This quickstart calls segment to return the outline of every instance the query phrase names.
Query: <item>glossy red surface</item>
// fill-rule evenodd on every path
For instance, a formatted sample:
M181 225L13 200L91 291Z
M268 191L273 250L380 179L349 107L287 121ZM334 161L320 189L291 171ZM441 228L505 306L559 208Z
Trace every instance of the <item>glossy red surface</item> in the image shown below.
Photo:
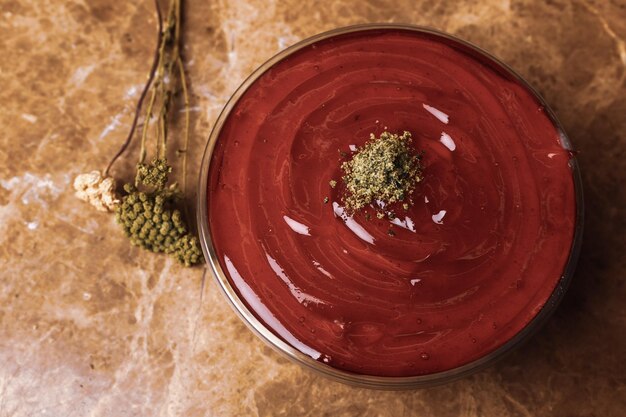
M333 367L367 375L400 376L427 374L459 367L492 352L523 329L548 300L564 270L572 242L576 210L569 152L561 145L559 133L534 96L496 64L458 43L433 35L392 29L364 31L324 40L300 50L276 64L252 84L235 105L223 127L213 153L209 175L209 222L212 239L222 267L246 304L269 329L300 351ZM415 205L394 222L344 216L337 191L330 188L327 181L340 178L340 151L348 152L382 130L412 132L416 149L424 150L424 179L414 194Z

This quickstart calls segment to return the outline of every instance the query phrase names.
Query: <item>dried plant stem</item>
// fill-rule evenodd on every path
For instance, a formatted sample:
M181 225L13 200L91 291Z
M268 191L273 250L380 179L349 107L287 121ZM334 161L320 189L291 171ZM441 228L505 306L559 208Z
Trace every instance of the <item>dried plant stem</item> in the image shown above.
M144 124L141 136L141 145L138 164L144 164L147 154L147 147L149 127L153 118L157 118L154 125L155 139L155 148L154 154L155 158L166 160L167 154L168 116L172 100L175 94L176 82L175 70L174 66L181 62L179 45L180 41L181 0L170 0L167 16L161 27L161 34L157 52L158 60L152 85L150 86L151 94L144 117ZM136 177L136 186L140 180Z
M144 100L153 82L159 61L159 46L161 43L163 29L162 22L162 14L158 0L154 1L158 26L156 48L151 68L148 77L148 79L143 89L135 109L134 117L128 134L124 142L118 151L111 160L104 171L104 176L105 178L109 176L109 171L117 160L126 150L130 144L134 134Z
M161 33L160 44L158 47L158 61L156 75L153 83L150 100L145 115L141 139L141 148L139 158L139 163L143 163L145 161L146 153L146 143L148 130L153 114L154 106L156 102L158 91L163 82L164 62L165 47L168 41L167 37L168 35L168 26ZM159 135L158 124L157 126L157 149L158 151L159 139Z
M187 86L186 78L182 61L179 55L177 60L183 94L184 100L185 125L184 128L184 146L180 151L182 154L182 189L183 195L186 191L187 163L187 155L189 143L190 117L190 107L189 96Z

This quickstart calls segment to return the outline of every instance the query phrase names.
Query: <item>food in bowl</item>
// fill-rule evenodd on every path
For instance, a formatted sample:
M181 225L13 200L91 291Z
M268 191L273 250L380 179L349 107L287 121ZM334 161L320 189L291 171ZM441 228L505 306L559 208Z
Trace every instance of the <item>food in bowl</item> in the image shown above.
M207 148L202 194L205 250L224 289L246 321L274 345L310 367L350 380L372 377L379 381L446 374L468 368L512 346L556 300L557 288L563 288L574 257L581 213L575 161L566 139L553 116L536 94L505 66L468 44L437 32L407 27L376 26L348 29L309 40L276 57L244 83L220 117ZM385 133L411 132L411 146L421 154L421 176L406 203L387 214L383 201L355 211L346 210L343 164L352 160L369 139Z

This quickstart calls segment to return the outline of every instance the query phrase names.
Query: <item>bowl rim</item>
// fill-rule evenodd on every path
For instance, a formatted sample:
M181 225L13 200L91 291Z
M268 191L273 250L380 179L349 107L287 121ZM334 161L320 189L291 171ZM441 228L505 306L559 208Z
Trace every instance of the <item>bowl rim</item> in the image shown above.
M550 296L538 312L520 332L493 351L486 355L456 368L431 374L403 377L377 376L353 373L335 368L316 360L301 352L277 336L257 318L238 295L221 267L212 240L208 220L208 177L213 151L222 128L232 109L239 99L256 80L275 64L299 50L317 42L333 37L362 31L381 30L391 30L408 31L434 36L458 44L496 64L528 90L544 108L547 115L557 130L563 147L573 152L572 144L555 114L543 98L531 85L509 66L485 50L469 42L452 35L433 28L409 24L377 23L368 23L341 27L323 32L302 40L272 56L249 75L234 92L221 111L210 133L202 159L197 194L197 221L201 246L205 257L220 288L228 300L230 305L247 326L268 345L292 361L334 380L356 386L378 389L409 389L436 385L458 379L488 367L525 341L543 325L554 311L562 299L571 281L580 252L583 228L584 212L582 183L578 162L573 154L569 162L573 177L576 208L574 233L568 259L563 273Z

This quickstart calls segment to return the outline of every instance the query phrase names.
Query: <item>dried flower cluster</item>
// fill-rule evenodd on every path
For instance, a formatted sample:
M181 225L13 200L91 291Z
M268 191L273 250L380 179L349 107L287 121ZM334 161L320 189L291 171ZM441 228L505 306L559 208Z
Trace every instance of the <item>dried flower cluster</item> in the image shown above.
M173 255L176 259L187 266L195 265L202 260L202 255L197 238L189 233L180 211L175 208L175 202L182 197L176 184L166 187L168 174L171 169L165 159L155 159L151 164L142 166L137 173L139 181L144 187L148 187L149 191L141 191L132 184L127 184L123 187L127 194L116 208L116 218L133 244L154 252L162 252Z
M181 213L175 206L181 200L185 190L186 157L189 138L189 98L182 59L180 53L181 25L181 0L170 0L167 16L162 15L159 1L155 0L158 29L157 47L147 82L138 101L133 121L127 138L102 174L98 171L79 175L75 180L76 195L102 211L115 211L117 220L133 244L152 251L171 254L182 263L189 266L202 262L203 258L197 238L190 233ZM167 185L172 168L167 162L168 125L178 87L182 90L185 109L184 147L176 153L182 156L182 190L175 184ZM115 180L109 176L109 171L116 161L128 148L134 136L144 101L149 92L149 99L146 107L141 137L141 146L134 184L126 184L124 188L125 194L119 199L116 194ZM155 126L155 156L151 163L145 164L150 124Z
M87 202L100 211L113 211L119 202L115 192L116 183L114 179L110 177L103 177L100 171L93 171L88 173L82 174L76 177L73 184L75 191L75 195L80 199Z

